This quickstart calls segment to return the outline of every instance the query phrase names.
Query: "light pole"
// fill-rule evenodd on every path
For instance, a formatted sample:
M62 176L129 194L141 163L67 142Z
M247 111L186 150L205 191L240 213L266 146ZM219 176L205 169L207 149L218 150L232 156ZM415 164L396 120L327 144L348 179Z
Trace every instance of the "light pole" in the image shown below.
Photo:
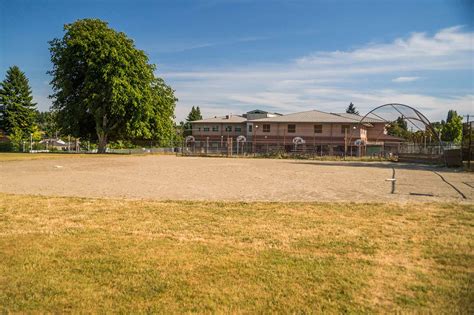
M316 133L314 129L314 125L313 128L313 159L314 157L317 153L316 140Z
M263 137L265 138L266 146L266 154L268 154L268 145L267 136Z
M344 128L344 159L346 158L347 152L347 128Z
M258 127L258 125L255 125L253 129L253 135L254 133L253 140L253 151L255 155L256 152L256 131Z

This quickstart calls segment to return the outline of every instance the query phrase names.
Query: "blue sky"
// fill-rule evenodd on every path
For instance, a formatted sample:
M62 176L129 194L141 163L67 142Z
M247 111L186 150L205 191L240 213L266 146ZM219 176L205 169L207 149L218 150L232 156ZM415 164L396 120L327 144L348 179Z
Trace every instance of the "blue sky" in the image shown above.
M191 106L200 106L205 116L236 114L257 108L284 113L314 109L337 112L343 111L351 100L363 113L375 106L390 102L399 102L416 106L434 120L443 118L450 107L463 114L474 114L474 13L473 1L458 0L444 1L289 1L201 0L189 1L112 1L108 0L82 1L35 0L27 1L0 0L0 73L2 77L9 66L16 64L26 73L32 86L35 100L42 111L49 107L50 78L45 72L51 68L47 41L63 35L63 25L85 17L104 19L112 28L124 32L134 39L137 47L145 51L158 68L156 74L162 77L174 88L179 99L176 111L177 120L183 120Z

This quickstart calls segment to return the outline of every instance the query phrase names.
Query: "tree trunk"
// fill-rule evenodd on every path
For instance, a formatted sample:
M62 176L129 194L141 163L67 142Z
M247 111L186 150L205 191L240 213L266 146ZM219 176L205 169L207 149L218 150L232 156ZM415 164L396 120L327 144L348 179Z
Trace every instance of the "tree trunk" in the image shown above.
M100 154L104 154L106 153L107 141L107 125L108 121L107 119L107 115L104 115L101 120L97 124L96 128L98 137L98 149L97 153Z
M97 153L101 154L105 154L106 153L107 141L107 135L104 133L98 133L98 149Z

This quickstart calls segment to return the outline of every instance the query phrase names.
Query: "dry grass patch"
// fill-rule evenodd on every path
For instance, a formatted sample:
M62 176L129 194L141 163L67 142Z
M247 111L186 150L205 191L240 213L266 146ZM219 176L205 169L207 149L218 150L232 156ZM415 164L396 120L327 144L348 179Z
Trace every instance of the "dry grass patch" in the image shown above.
M126 312L156 311L161 312L335 312L410 311L417 310L473 313L473 299L474 253L473 249L474 213L472 205L452 204L267 203L169 202L39 197L0 194L0 311L27 311L52 312L75 311L100 312L111 310Z

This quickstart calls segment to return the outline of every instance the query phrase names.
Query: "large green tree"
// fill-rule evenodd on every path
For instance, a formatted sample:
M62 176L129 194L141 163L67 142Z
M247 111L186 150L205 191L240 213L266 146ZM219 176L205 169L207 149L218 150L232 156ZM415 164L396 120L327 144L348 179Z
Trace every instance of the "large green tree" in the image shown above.
M10 135L15 133L15 136L21 138L29 136L35 129L35 117L36 113L35 109L36 105L33 101L32 92L26 75L16 66L12 66L7 70L6 77L0 84L0 106L1 110L0 117L0 128Z
M152 116L149 122L149 129L152 134L142 137L146 139L152 139L159 142L161 145L172 146L176 137L175 129L174 116L175 105L178 99L174 95L174 90L165 83L163 79L157 77L152 84Z
M49 72L53 78L51 82L53 89L53 109L56 113L57 121L62 132L77 137L98 140L98 153L105 153L108 141L120 139L155 139L162 140L173 135L173 122L176 99L173 90L160 79L154 76L155 65L150 64L145 53L135 47L134 42L123 33L111 29L106 22L96 19L83 19L64 26L65 33L63 37L50 40L51 60L54 68Z

